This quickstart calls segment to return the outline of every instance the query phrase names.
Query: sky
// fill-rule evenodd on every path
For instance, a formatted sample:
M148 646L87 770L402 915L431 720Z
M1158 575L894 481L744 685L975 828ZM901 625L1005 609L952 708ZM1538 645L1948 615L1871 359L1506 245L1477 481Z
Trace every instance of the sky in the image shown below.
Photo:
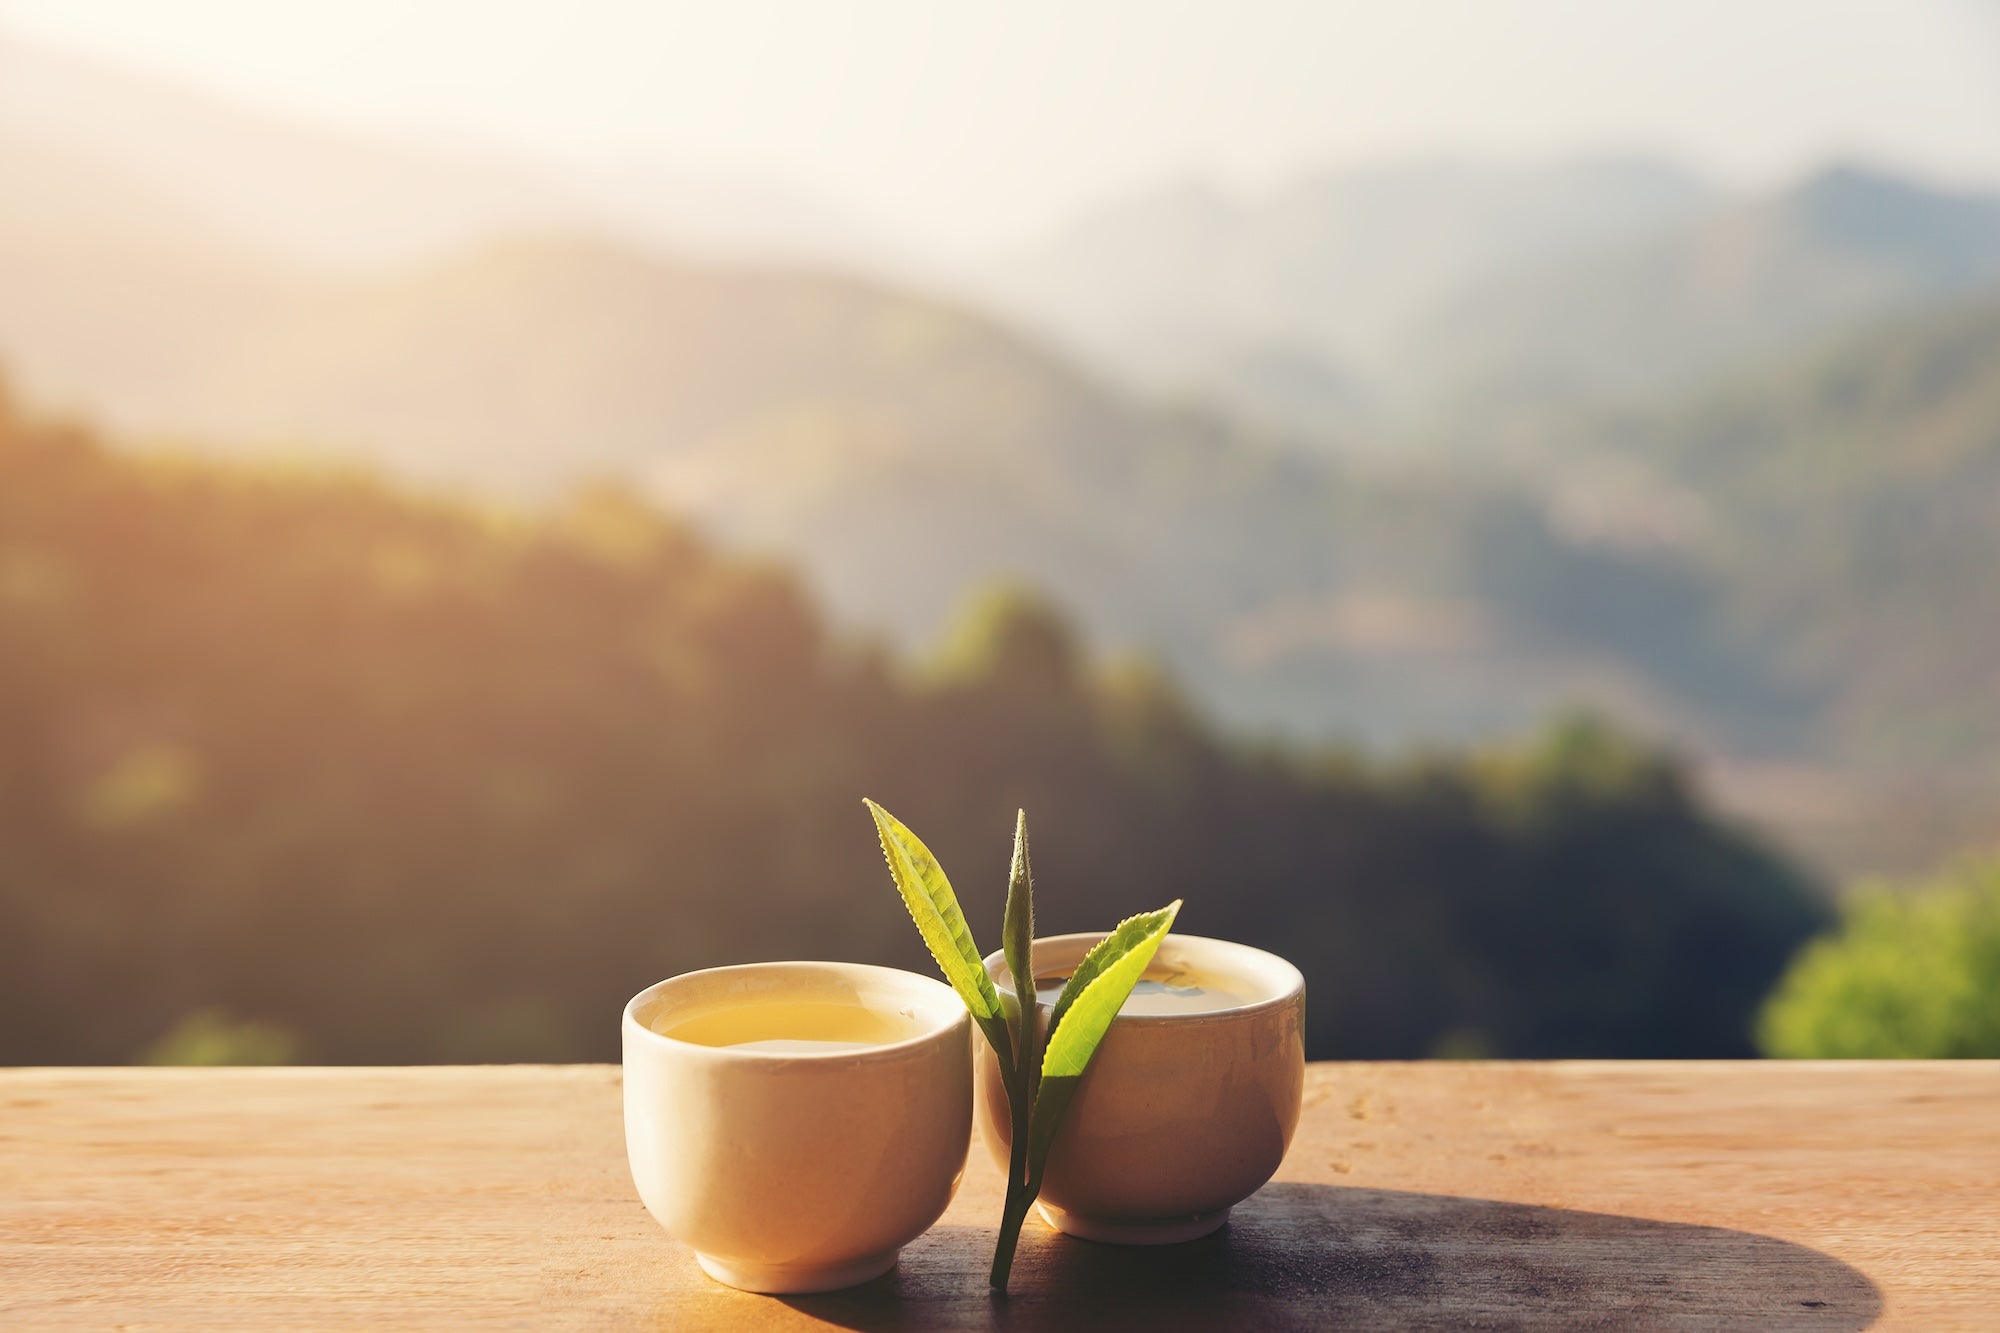
M1120 191L1194 177L1253 191L1305 171L1420 154L1537 160L1603 151L1659 150L1745 185L1781 181L1831 157L1867 158L1952 183L2000 185L2000 0L1408 0L1363 5L1332 0L1010 0L702 0L474 0L0 0L0 27L186 80L245 101L370 130L508 146L571 162L645 161L694 174L795 188L870 226L967 253L1018 241Z

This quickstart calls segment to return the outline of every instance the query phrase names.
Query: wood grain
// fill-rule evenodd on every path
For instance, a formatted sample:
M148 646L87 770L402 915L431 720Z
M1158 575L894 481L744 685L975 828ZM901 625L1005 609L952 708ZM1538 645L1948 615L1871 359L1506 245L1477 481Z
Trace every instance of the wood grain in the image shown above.
M1109 1328L1588 1327L1812 1329L2000 1327L2000 1063L1951 1064L1553 1064L1316 1065L1309 1072L1306 1121L1280 1175L1213 1238L1164 1250L1125 1250L1066 1239L1031 1220L1008 1298L992 1298L984 1282L1001 1179L977 1147L953 1209L884 1279L847 1293L788 1300L747 1295L712 1284L640 1207L625 1173L617 1069L601 1067L223 1071L0 1071L0 1328L554 1327L717 1328Z

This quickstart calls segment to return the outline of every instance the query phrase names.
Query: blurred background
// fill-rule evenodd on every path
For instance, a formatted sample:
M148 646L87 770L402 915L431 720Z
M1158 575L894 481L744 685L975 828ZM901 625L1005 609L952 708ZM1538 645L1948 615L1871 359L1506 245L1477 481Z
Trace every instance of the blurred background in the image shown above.
M619 1005L662 975L731 961L819 955L930 969L882 865L861 796L877 797L930 841L989 948L996 940L1015 807L1029 811L1044 931L1091 929L1180 895L1183 928L1280 950L1307 973L1313 1057L2000 1055L2000 6L1985 0L1363 3L485 3L0 0L0 1063L614 1060Z

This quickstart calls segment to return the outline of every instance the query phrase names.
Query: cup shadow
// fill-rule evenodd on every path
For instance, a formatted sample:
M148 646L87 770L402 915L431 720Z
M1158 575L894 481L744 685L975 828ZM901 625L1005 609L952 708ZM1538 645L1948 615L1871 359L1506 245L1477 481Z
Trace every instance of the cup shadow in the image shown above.
M850 1291L786 1300L798 1310L840 1327L871 1330L986 1328L1320 1329L1342 1324L1366 1328L1575 1328L1860 1330L1882 1313L1881 1292L1862 1272L1806 1246L1743 1231L1482 1199L1279 1182L1239 1206L1222 1232L1187 1244L1150 1249L1102 1245L1054 1234L1034 1220L1024 1234L1008 1296L993 1296L984 1281L994 1233L985 1228L941 1227L907 1248L897 1271Z

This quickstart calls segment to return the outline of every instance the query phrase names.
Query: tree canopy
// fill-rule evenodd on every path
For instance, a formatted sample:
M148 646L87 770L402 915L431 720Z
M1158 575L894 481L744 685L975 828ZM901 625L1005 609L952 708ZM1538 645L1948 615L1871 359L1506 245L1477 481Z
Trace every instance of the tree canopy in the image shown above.
M1170 897L1187 899L1179 928L1276 949L1307 974L1312 1055L1393 1057L1471 1051L1516 1055L1748 1055L1755 1007L1796 946L1828 919L1820 894L1756 843L1709 817L1672 761L1594 723L1569 723L1524 746L1387 763L1345 752L1248 745L1219 736L1156 670L1101 662L1047 604L1015 592L981 601L927 669L827 626L785 570L717 553L679 521L612 490L540 515L506 514L390 490L366 477L136 457L71 429L0 417L0 1063L287 1057L329 1062L615 1058L618 1006L646 983L689 968L772 957L836 957L928 969L886 882L860 798L873 795L911 821L960 876L968 910L997 917L1015 809L1034 819L1044 932L1099 928Z
M1969 859L1922 884L1878 886L1845 902L1839 931L1807 945L1785 976L1762 1014L1759 1031L1763 1048L1772 1055L1819 1058L2000 1058L2000 858Z

